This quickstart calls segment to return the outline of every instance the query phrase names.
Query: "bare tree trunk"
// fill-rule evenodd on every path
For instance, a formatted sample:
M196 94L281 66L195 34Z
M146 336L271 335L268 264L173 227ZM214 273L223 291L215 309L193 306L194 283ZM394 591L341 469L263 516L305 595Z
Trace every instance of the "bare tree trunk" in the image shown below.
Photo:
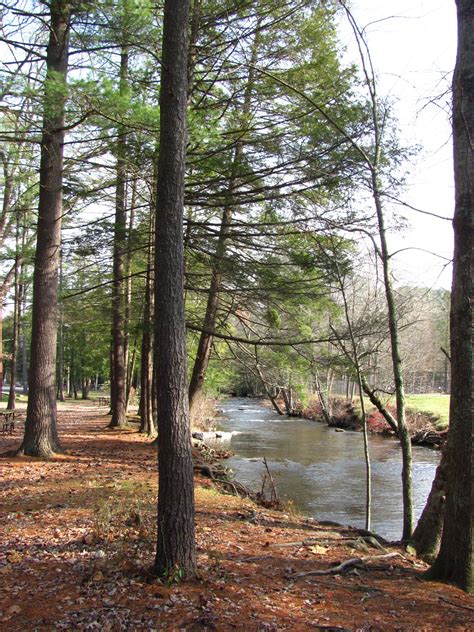
M283 412L278 404L277 399L276 401L277 395L273 396L271 392L271 388L268 387L268 384L263 375L259 363L258 365L258 360L256 357L256 370L259 376L264 389L266 395L270 401L277 414L283 416Z
M19 320L21 311L20 304L21 299L19 278L20 270L20 226L19 217L17 214L16 235L15 270L14 281L14 295L13 318L13 333L10 386L7 408L11 410L15 409L16 397L15 384L16 386L17 363L19 340Z
M70 390L71 380L70 371L71 369L69 364L66 368L66 380L65 387L66 393L70 394Z
M26 307L27 287L25 281L25 270L26 264L22 259L20 270L19 299L19 312L18 316L19 324L19 337L21 349L21 371L22 391L25 396L28 392L28 376L27 353L27 348L25 330L25 326L23 317ZM23 240L22 251L24 247L24 242Z
M136 348L137 341L135 340L132 346L133 350L131 356L128 361L127 371L126 390L126 410L128 411L130 404L136 390L136 360L137 346Z
M59 338L58 343L58 369L57 392L57 396L58 400L63 402L65 401L64 388L64 334L63 311L61 303L59 306L59 317L58 334ZM59 273L60 275L59 280L60 288L60 292L62 292L63 286L63 275L62 256L62 252L60 252L60 269Z
M89 395L91 382L90 377L83 377L81 381L81 399L83 400L87 400L89 399Z
M28 391L28 373L27 358L26 337L24 331L24 327L23 323L20 325L22 330L21 337L21 345L22 367L22 390L24 395L27 395Z
M118 129L118 136L116 148L117 155L116 178L116 195L113 259L112 310L113 367L113 388L111 388L111 407L112 415L109 427L114 428L126 426L126 374L125 353L126 349L125 322L125 306L126 284L124 280L126 259L126 180L127 176L126 155L126 136L124 126L120 125ZM120 90L121 94L125 92L128 80L128 69L129 57L127 45L122 45L120 67Z
M380 186L377 175L376 170L372 170L373 193L378 222L380 242L380 253L382 262L385 294L386 298L390 337L392 364L395 387L398 435L402 452L402 484L403 506L403 525L402 540L409 540L412 535L414 523L412 477L412 459L411 440L406 421L405 404L405 395L397 320L396 309L389 263L390 257L387 244L383 210L380 198Z
M41 146L40 181L36 250L34 276L31 349L28 404L24 438L20 451L31 456L48 457L61 450L57 429L56 388L55 382L56 366L58 274L61 239L64 129L69 30L71 7L69 0L53 0L50 4L50 32L46 58L47 71L44 100L44 115Z
M152 360L152 324L153 296L152 249L151 242L148 251L148 259L145 290L145 295L141 357L141 366L140 381L141 385L140 392L140 418L141 420L140 431L145 432L150 436L155 436L156 430L153 415L152 397L153 397L152 381L153 377ZM150 220L150 233L154 223Z
M455 186L454 241L453 275L450 320L451 356L451 388L450 421L447 446L447 487L445 517L439 554L429 574L430 578L452 581L468 592L474 592L474 466L473 438L474 428L473 340L474 320L473 316L474 298L474 237L473 233L474 213L474 161L472 140L474 136L474 13L471 0L457 0L458 30L458 45L456 65L453 81L453 143Z
M411 541L417 552L417 554L426 558L434 558L438 552L441 539L443 522L445 510L446 480L447 467L446 450L444 450L433 481L431 490L421 516L414 531Z
M74 348L71 348L70 353L69 376L69 381L68 396L73 399L74 396L75 373L75 355Z
M139 406L140 424L140 431L151 436L155 434L155 429L152 408L152 369L149 334L144 334L142 344L141 368L140 377L140 402Z
M160 148L157 191L155 266L156 273L155 290L155 360L158 407L158 423L159 483L157 544L154 571L157 575L170 577L174 574L191 578L196 572L194 517L194 483L187 385L184 294L183 214L186 137L188 29L189 0L177 3L172 0L165 0L163 29L162 78L160 94Z
M0 402L2 401L3 397L4 372L4 368L3 345L3 298L0 294Z
M128 222L127 237L127 246L125 272L126 279L125 284L126 289L125 293L124 316L124 359L126 374L126 411L128 411L135 363L136 351L136 343L133 347L132 357L130 357L130 328L132 304L132 278L131 274L132 260L132 243L131 243L135 217L135 209L137 189L137 180L135 177L132 182L131 190L132 188Z
M371 402L377 409L380 412L396 435L398 436L398 426L397 421L386 408L381 400L377 396L374 390L370 388L370 387L364 375L362 375L362 383L363 389L366 394L369 398Z
M332 414L329 401L324 392L323 391L318 371L314 367L313 372L314 385L316 389L316 393L320 404L323 417L325 421L328 425L331 424L332 418Z
M285 409L286 413L288 416L292 416L294 412L293 401L292 389L290 385L287 389L283 387L281 391L285 405Z

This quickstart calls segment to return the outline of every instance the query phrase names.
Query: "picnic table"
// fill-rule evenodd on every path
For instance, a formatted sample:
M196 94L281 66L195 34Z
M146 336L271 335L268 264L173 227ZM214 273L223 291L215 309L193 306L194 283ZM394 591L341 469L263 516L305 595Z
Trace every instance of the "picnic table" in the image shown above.
M5 410L0 410L0 418L2 421L2 433L4 434L8 433L12 435L15 427L15 410L3 409Z
M109 406L110 404L110 398L105 396L101 396L97 399L99 407L100 406Z

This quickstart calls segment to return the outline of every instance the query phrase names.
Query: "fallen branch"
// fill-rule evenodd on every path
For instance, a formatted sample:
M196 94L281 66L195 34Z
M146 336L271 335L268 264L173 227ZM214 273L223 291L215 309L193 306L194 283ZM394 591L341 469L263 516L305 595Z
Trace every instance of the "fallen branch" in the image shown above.
M385 554L388 553L387 549L380 544L377 539L371 536L362 536L359 538L350 540L346 543L356 549L368 551L371 548L375 548L381 551Z
M267 555L260 555L258 556L253 556L242 558L229 558L231 561L236 562L242 563L247 562L253 562L271 558Z
M390 559L396 557L403 557L400 553L396 552L382 555L372 556L367 556L349 559L335 567L324 570L317 570L293 574L289 577L292 579L298 579L309 576L332 575L342 573L356 567L364 566L368 562Z
M272 486L272 489L271 500L275 502L278 502L278 496L274 480L269 469L269 467L265 456L263 460L268 476Z
M309 546L321 542L320 538L309 538L299 541L292 541L283 543L267 544L268 548L289 548L296 547Z
M292 541L281 543L270 543L266 546L269 548L286 548L308 546L315 544L333 545L335 546L339 545L348 546L355 548L358 546L365 546L364 550L368 551L370 547L379 549L386 555L387 551L375 538L368 536L356 539L352 537L344 536L339 538L322 538L312 537L297 541Z
M444 602L455 607L461 608L462 609L466 609L472 611L474 611L474 607L469 606L461 604L458 604L444 597L440 596L439 599Z

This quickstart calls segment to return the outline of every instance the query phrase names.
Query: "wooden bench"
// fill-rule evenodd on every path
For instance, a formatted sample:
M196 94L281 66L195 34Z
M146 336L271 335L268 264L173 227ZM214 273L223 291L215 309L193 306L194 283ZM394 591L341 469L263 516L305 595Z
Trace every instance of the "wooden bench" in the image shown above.
M15 427L15 410L2 410L0 413L0 417L2 421L2 433L6 435L8 433L12 435Z
M97 399L99 407L100 406L109 406L110 404L110 399L109 397L101 396Z

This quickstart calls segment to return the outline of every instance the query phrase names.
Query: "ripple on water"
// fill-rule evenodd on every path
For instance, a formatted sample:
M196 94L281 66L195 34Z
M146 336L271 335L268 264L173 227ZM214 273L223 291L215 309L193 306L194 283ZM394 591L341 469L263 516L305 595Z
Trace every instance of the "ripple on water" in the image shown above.
M270 409L253 405L247 407L233 401L231 406L222 408L227 418L222 420L222 429L241 433L232 437L231 448L236 455L228 460L237 480L255 489L260 488L264 471L262 460L265 456L281 497L293 499L300 510L318 519L326 519L362 527L364 523L365 491L365 469L362 434L353 432L337 433L323 424L276 416ZM373 529L388 538L395 539L401 536L402 522L401 468L401 451L397 441L374 436L370 440L373 492ZM439 452L427 448L413 447L414 464L413 475L415 490L414 504L417 516L421 513L439 460Z

